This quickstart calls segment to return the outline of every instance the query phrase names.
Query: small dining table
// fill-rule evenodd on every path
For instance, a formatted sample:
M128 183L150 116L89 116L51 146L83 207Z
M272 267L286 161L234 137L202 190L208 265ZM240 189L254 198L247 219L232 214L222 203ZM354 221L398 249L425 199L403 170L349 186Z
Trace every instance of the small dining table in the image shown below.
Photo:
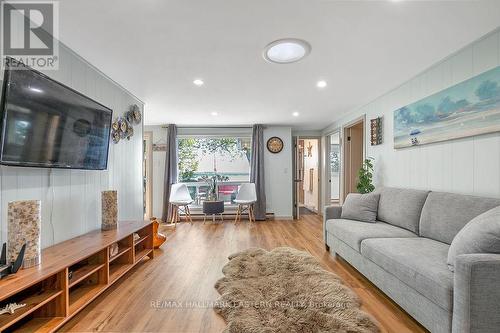
M215 222L215 217L216 215L220 215L221 221L225 221L223 220L224 206L224 201L220 200L216 200L214 201L204 201L203 204L204 222L205 224L207 215L212 215L212 221Z

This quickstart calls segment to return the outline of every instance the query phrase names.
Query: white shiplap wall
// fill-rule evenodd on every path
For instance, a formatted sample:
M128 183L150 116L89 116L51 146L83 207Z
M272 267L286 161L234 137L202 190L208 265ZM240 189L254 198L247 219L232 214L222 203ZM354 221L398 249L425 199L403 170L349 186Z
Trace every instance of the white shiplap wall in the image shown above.
M153 151L153 164L152 185L152 213L154 217L162 218L163 205L164 177L165 169L166 151ZM152 132L153 137L151 142L154 144L166 144L168 131L166 127L161 125L156 125L154 126L144 126L144 131Z
M100 191L114 189L118 190L119 212L119 219L143 219L142 174L142 124L134 126L134 135L130 141L122 141L117 145L110 143L108 166L107 171L88 171L10 167L4 166L0 167L1 174L0 211L0 242L7 241L7 205L9 201L32 199L42 200L42 246L46 247L100 227L101 214ZM120 86L112 81L65 46L60 43L60 55L59 70L44 73L52 78L113 109L113 118L124 113L132 104L138 104L143 112L144 104Z
M264 147L265 189L266 191L266 207L268 213L274 213L275 218L282 218L287 219L291 218L293 211L292 193L293 189L293 176L292 157L293 149L292 132L291 127L281 126L266 126L263 135L265 144L270 137L276 136L282 139L284 144L283 149L280 153L276 154L271 153Z
M335 121L333 125L323 131L324 135L366 113L367 122L378 116L384 116L384 143L379 146L366 145L366 155L374 157L376 168L375 180L378 185L426 189L492 197L500 197L500 133L495 133L416 147L397 150L393 149L393 111L500 65L500 28L438 63L419 75L372 102ZM365 137L370 138L368 126Z

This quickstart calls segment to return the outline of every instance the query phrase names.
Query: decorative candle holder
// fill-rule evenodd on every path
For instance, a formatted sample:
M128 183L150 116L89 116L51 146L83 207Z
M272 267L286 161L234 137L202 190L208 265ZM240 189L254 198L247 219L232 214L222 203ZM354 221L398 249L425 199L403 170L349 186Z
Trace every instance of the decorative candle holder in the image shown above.
M102 217L101 230L111 230L117 228L117 213L118 215L117 190L111 190L109 191L101 191L102 211Z
M15 261L23 245L26 244L25 254L22 268L29 268L40 264L41 260L41 200L26 200L22 201L8 202L8 262Z

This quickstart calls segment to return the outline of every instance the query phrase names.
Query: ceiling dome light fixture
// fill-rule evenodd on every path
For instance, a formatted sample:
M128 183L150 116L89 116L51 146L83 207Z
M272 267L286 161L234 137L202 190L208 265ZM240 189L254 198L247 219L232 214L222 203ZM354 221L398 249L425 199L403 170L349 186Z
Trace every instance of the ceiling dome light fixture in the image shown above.
M307 42L303 40L299 39L289 38L277 40L267 45L264 50L263 55L264 59L270 62L281 64L286 64L296 62L302 59L306 56L311 52L311 45Z
M194 85L198 86L202 86L204 83L204 81L200 79L195 79L193 82Z
M327 82L323 80L321 80L317 82L316 86L319 88L321 88L321 89L326 87L327 86Z
M211 116L217 116L218 114L218 112L214 112L216 111L212 112L211 111Z
M297 117L300 115L299 112L296 111L292 113L292 116Z

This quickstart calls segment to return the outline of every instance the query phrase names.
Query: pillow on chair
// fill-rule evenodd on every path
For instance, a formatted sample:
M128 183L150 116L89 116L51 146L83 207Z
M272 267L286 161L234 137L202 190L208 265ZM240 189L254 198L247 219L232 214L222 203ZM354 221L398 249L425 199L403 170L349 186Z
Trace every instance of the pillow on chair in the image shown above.
M342 208L341 218L344 219L356 220L360 221L373 223L376 222L380 194L376 193L361 194L357 193L351 193L347 195L347 196Z
M452 271L454 271L454 265L457 256L462 254L485 253L500 253L500 206L487 211L468 222L458 233L454 238L450 246L448 253L448 268Z

